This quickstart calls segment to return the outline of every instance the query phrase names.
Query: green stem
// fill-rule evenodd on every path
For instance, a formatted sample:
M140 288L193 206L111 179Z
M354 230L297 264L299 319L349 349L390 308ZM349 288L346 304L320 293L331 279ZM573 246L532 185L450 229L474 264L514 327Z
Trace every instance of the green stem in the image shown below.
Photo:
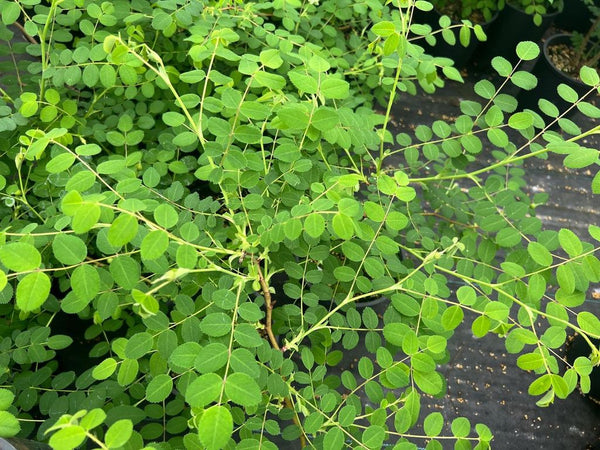
M410 179L410 183L423 183L431 181L446 180L455 180L468 178L472 179L478 175L489 172L497 168L506 166L514 163L520 161L544 154L550 151L547 146L538 150L524 155L516 156L510 156L489 166L470 172L451 175L437 175L429 177L415 178ZM567 142L573 142L592 134L596 134L600 132L600 125L598 125L586 132L567 140Z
M58 4L64 0L52 0L44 26L42 32L40 36L40 41L41 59L42 69L40 83L40 91L39 98L44 99L45 83L45 78L44 74L48 66L48 53L46 40L49 29L53 26L54 22L54 18Z
M388 123L390 119L391 111L394 102L402 68L403 60L406 50L405 40L406 38L406 30L404 29L400 36L402 41L401 50L398 51L398 66L397 64L394 80L388 101L385 117L381 133L379 156L377 163L377 174L379 175L383 166L385 147L385 136Z

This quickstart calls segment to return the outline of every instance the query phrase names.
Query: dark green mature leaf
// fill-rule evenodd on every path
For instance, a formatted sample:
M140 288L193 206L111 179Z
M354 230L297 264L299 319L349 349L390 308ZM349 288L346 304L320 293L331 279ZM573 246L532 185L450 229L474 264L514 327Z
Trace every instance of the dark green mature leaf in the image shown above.
M146 389L146 400L152 403L156 403L161 402L167 398L171 394L173 387L173 380L170 375L164 374L158 374L147 384Z
M326 433L323 441L324 447L330 449L335 450L339 450L343 448L344 444L344 434L342 430L336 427L333 427Z
M252 347L250 348L258 347L263 344L264 341L258 333L256 329L253 325L243 323L236 326L234 332L234 338L241 346L246 347Z
M169 365L173 370L181 371L192 368L197 359L201 354L202 350L214 345L223 345L221 344L210 344L203 349L197 342L186 342L176 347L170 354L168 359ZM210 367L211 359L207 359L207 364L209 368L208 370L212 370ZM203 372L205 371L201 370L199 371Z
M208 373L198 377L197 379L190 383L186 390L185 395L186 402L192 407L201 408L216 400L220 394L223 387L223 380L218 374L212 373Z
M150 352L153 346L153 339L152 335L146 332L141 332L133 335L127 342L124 353L127 358L134 359L138 359L142 357L147 353Z
M230 333L232 325L231 321L231 317L224 313L210 313L201 321L200 326L201 331L209 336L216 337L223 336Z
M87 254L87 247L84 241L77 236L61 233L56 236L53 241L52 244L53 253L57 260L66 265L72 265L77 264L83 261Z
M232 401L242 406L251 406L256 405L261 402L262 396L259 387L253 378L244 373L239 372L228 375L225 385L225 393Z

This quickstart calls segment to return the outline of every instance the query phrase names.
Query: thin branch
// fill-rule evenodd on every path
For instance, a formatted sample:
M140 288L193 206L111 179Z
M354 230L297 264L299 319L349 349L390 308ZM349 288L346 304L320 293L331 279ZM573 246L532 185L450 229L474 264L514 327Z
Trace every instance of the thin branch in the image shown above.
M38 44L38 43L32 36L28 34L22 25L18 22L14 22L13 24L16 28L20 29L19 30L22 34L30 43L34 44Z
M254 260L262 292L265 299L266 311L265 329L272 347L279 351L282 351L272 330L272 312L274 305L268 285L263 275L259 260ZM307 444L298 416L291 401L290 397L286 396L284 399L285 406L294 412L293 419L294 424L297 425L301 432L300 437L301 448L305 448Z
M276 338L273 333L272 328L272 319L273 301L269 289L269 287L263 275L259 260L253 260L256 267L263 295L265 299L266 313L266 318L265 329L272 347L280 351L282 351L278 343Z

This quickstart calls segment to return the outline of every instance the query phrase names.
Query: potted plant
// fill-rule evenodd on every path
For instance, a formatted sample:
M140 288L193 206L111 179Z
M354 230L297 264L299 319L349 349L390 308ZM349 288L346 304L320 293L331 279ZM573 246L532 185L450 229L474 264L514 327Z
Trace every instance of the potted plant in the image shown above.
M0 227L0 436L34 437L59 450L88 445L103 448L274 448L279 439L317 448L378 447L391 443L410 448L423 443L438 449L442 440L488 448L494 435L488 427L465 418L420 413L422 395L444 396L446 381L437 367L452 358L446 344L469 310L476 318L471 325L476 337L495 332L520 356L519 367L537 372L528 392L549 402L571 394L580 372L561 373L551 350L563 342L566 329L600 339L600 320L589 311L574 312L590 282L597 283L600 228L591 225L589 243L567 230L542 232L535 210L540 201L522 190L521 161L571 147L564 166L581 167L596 163L589 149L548 132L543 120L530 112L516 112L514 101L484 79L474 87L483 102L463 101L459 117L394 136L389 127L395 96L420 86L430 90L442 85L440 73L461 77L410 41L411 2L396 8L377 1L340 9L340 2L192 2L178 6L137 1L120 5L91 0L83 10L78 2L60 0L38 5L1 0L2 27L19 23L30 43L25 52L37 57L17 84L1 91ZM64 370L59 361L83 328L92 368ZM339 367L343 357L362 340L368 353L352 366ZM497 159L485 168L476 168L486 135ZM382 314L355 304L384 296L391 298ZM509 62L494 64L507 81L521 82ZM527 42L516 49L523 60L536 58L538 46ZM547 284L557 279L564 289L554 297L544 296ZM514 143L522 136L534 150L525 154ZM538 320L548 324L553 331L538 337ZM563 269L577 271L577 282L563 274ZM383 113L375 104L387 95ZM450 279L463 283L455 291ZM282 291L290 302L278 301Z
M526 41L539 42L544 33L551 25L554 19L563 8L563 0L509 0L489 31L487 44L482 50L481 58L489 62L494 56L501 56L515 63L514 49L519 42Z
M426 35L426 48L427 52L437 56L453 59L455 67L461 68L468 64L477 47L479 42L487 39L485 34L497 16L498 11L504 6L495 0L484 1L476 0L453 1L449 0L437 0L431 2L435 9L430 12L420 12L415 17L415 22L422 22L431 26L433 33ZM437 37L437 33L441 33L441 38ZM474 34L476 39L472 39L471 34Z
M555 106L564 110L572 105L571 100L563 97L568 94L557 92L558 85L564 84L573 91L575 96L584 96L587 92L587 86L583 78L595 78L600 58L600 8L590 5L588 11L592 19L592 23L584 33L575 32L571 34L557 34L551 36L544 42L543 55L537 62L532 71L540 81L536 88L528 92L522 92L520 96L524 107L537 107L539 98L549 99ZM541 110L548 115L553 115L554 108L546 108ZM576 111L575 107L571 109L572 113Z
M591 19L589 13L588 7L593 5L598 6L599 4L597 0L574 0L569 2L568 8L563 8L562 12L555 19L554 24L556 27L567 32L585 32L588 28Z

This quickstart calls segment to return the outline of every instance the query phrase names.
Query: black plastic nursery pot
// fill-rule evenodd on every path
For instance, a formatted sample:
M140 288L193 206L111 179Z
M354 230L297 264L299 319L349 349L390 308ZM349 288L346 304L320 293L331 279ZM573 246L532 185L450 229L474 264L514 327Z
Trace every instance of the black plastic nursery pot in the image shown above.
M583 32L590 28L591 18L589 10L583 0L568 0L562 12L555 19L554 24L556 27L566 31L572 32L574 31ZM594 0L594 6L600 6L600 0Z
M557 91L559 84L565 84L575 90L579 96L584 95L591 88L580 81L566 74L554 66L549 56L549 48L555 45L565 44L570 45L571 34L558 34L550 37L545 41L542 54L538 59L532 71L538 80L538 85L533 89L529 91L523 90L519 93L518 98L520 107L540 111L538 106L540 98L546 99L555 105L559 111L565 111L572 105L561 98ZM566 116L572 115L577 109L573 107Z
M0 438L0 450L51 450L51 447L48 445L40 442L24 439L16 438L12 438L8 439Z
M501 56L514 63L518 60L515 50L518 43L524 41L529 41L538 42L553 22L558 15L559 11L543 15L542 22L538 27L534 24L532 15L526 13L521 9L508 3L503 10L499 13L498 18L492 25L488 33L488 38L486 44L482 46L477 58L481 64L489 65L493 57L497 56Z
M419 44L425 48L426 53L435 56L448 58L454 60L454 66L458 69L464 68L471 60L480 43L471 31L470 44L465 47L460 42L459 36L460 30L458 27L452 30L456 41L455 45L450 45L442 38L441 33L436 34L436 44L432 46L424 42ZM434 31L439 29L439 20L444 14L435 9L428 12L418 11L413 20L417 23L422 23L430 25ZM495 13L490 20L479 24L487 35L488 31L496 20L499 13ZM452 20L453 27L462 23Z
M589 357L591 350L588 344L582 336L576 333L567 340L566 353L567 362L572 365L578 357ZM591 387L589 393L583 395L598 405L600 405L600 367L594 367L590 375ZM599 344L600 340L592 340L595 346Z

